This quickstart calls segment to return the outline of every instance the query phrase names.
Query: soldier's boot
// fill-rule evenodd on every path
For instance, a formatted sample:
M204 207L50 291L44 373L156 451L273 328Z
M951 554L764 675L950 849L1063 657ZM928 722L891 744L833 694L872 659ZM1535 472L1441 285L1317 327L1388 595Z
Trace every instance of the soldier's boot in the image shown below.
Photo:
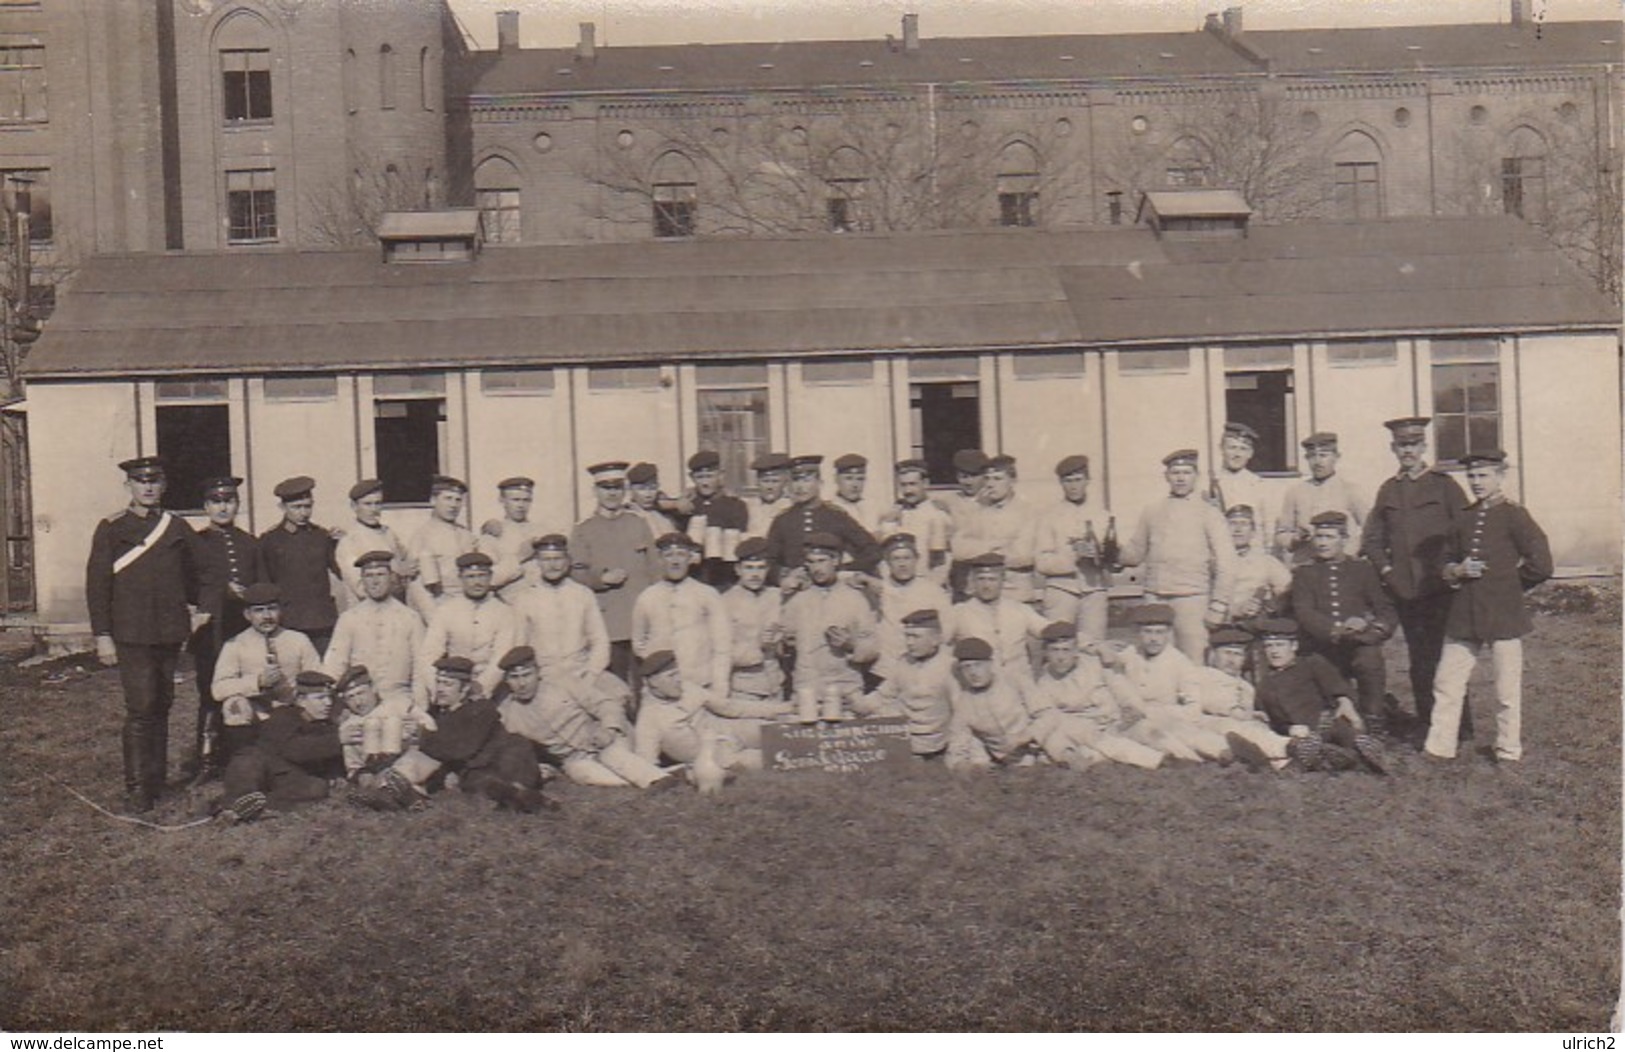
M139 728L127 722L122 731L122 740L126 809L134 813L151 812L156 796L148 791L147 784L146 743Z
M1393 770L1392 765L1381 742L1371 733L1364 733L1355 735L1353 746L1355 752L1368 769L1379 775L1391 774Z
M262 792L255 791L240 796L228 806L223 808L216 817L217 821L224 825L233 825L254 820L267 812L268 797Z
M1324 745L1320 735L1312 732L1306 735L1290 739L1286 747L1289 762L1282 771L1297 771L1306 772L1320 769Z

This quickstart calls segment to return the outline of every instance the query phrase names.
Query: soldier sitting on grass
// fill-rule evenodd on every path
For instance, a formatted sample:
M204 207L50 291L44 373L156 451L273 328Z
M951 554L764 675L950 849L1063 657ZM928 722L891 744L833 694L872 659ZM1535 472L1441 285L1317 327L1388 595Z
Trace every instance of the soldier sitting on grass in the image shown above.
M223 727L220 744L227 764L233 753L253 743L258 724L268 716L275 704L286 704L294 699L293 680L306 671L320 671L321 658L307 635L281 626L281 590L277 585L263 582L250 585L244 592L245 616L250 626L226 641L217 658L211 687L213 696L221 705Z
M410 695L393 694L382 699L366 665L355 665L348 668L334 687L342 706L337 722L340 738L344 748L345 776L356 785L371 786L409 748L416 745L422 731L433 728L433 721L413 707Z
M255 744L234 753L224 772L224 800L232 801L218 812L217 819L226 825L249 821L266 813L269 805L281 809L326 798L331 784L343 778L343 753L337 728L331 719L334 680L320 671L303 671L297 675L291 704L277 704L261 724Z
M1285 766L1288 761L1288 738L1270 730L1266 714L1256 708L1254 685L1243 675L1249 648L1255 637L1251 632L1236 626L1221 626L1210 633L1209 664L1200 668L1192 668L1181 677L1178 691L1179 703L1190 708L1202 725L1223 734L1235 758L1255 770L1267 770Z
M724 769L762 769L763 762L758 728L756 748L747 745L730 721L719 719L714 707L728 708L725 697L684 677L679 661L671 650L659 650L644 658L638 668L643 687L633 735L634 751L648 763L657 764L662 756L679 765L698 765L706 754Z
M952 689L952 710L945 761L950 770L974 770L1002 766L1028 766L1046 760L1080 769L1097 763L1100 756L1066 728L1058 713L1045 701L1033 698L1029 679L1009 671L997 660L992 645L977 636L957 641L952 652L957 663Z
M1289 619L1267 619L1260 623L1266 667L1257 688L1257 702L1268 718L1272 731L1288 736L1287 752L1291 762L1283 769L1339 771L1365 768L1380 775L1390 773L1390 763L1380 743L1369 733L1350 696L1354 693L1347 682L1325 658L1317 654L1298 656L1298 623Z

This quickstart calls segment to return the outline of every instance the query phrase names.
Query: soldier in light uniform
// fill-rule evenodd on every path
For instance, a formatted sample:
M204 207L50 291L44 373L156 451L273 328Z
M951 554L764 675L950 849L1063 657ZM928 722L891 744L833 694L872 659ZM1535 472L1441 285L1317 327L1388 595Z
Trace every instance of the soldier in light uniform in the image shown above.
M210 690L222 705L222 761L228 763L231 755L254 743L259 724L276 705L292 701L294 680L302 673L320 671L322 659L307 636L297 630L284 627L281 622L281 590L274 584L259 582L245 590L245 614L250 626L225 642L216 663Z
M418 655L422 651L425 627L421 617L397 597L398 583L392 568L398 564L398 556L387 548L360 554L353 562L362 587L362 598L341 615L323 662L323 670L337 681L353 666L366 666L375 691L390 705L412 705L426 696L427 691L414 691Z
M809 691L819 698L860 693L863 687L863 669L874 662L879 653L876 641L876 620L869 603L862 593L839 580L841 540L830 533L814 532L806 538L804 567L809 584L786 600L783 613L787 640L795 650L794 687L798 695Z
M660 767L635 754L630 745L631 734L624 702L608 697L587 695L563 687L555 678L545 677L530 646L518 646L501 657L498 664L505 674L505 688L499 709L505 728L539 746L549 761L557 763L567 778L577 784L605 787L633 786L646 789L672 780Z
M929 499L929 468L925 461L917 459L905 459L896 464L896 502L881 515L877 534L883 542L892 534L911 533L925 562L920 569L920 576L933 580L945 587L947 582L952 520L946 511Z
M1108 760L1148 769L1159 767L1165 752L1151 743L1158 739L1135 729L1144 725L1135 699L1129 697L1127 705L1114 691L1096 655L1079 651L1079 629L1069 622L1061 621L1048 624L1042 634L1044 658L1030 695L1035 705L1055 711L1065 732L1072 738L1081 760Z
M1301 630L1301 652L1323 655L1345 678L1352 678L1358 686L1358 709L1371 733L1379 735L1385 732L1388 718L1385 709L1386 671L1383 644L1394 632L1398 618L1370 562L1346 555L1347 519L1343 512L1329 511L1318 514L1311 522L1311 548L1313 561L1294 570L1289 607Z
M1031 606L1013 599L1005 585L1006 566L1004 556L990 552L969 559L969 598L952 606L952 637L956 640L973 637L982 639L993 646L1003 677L1011 682L1032 683L1034 667L1033 653L1048 622Z
M511 603L519 622L520 643L529 648L543 678L549 681L564 677L590 682L607 674L610 658L610 641L599 606L591 591L570 576L571 560L567 539L562 534L549 534L534 540L534 560L539 570L539 582Z
M131 500L127 508L97 523L87 564L86 599L99 662L118 666L124 697L123 751L126 803L131 810L142 813L151 809L166 783L168 715L173 702L174 679L180 648L192 631L188 605L196 601L198 588L194 534L182 521L160 507L167 480L163 461L156 457L138 457L120 463Z
M1178 647L1193 661L1204 660L1208 629L1229 620L1228 597L1234 594L1235 559L1233 542L1221 512L1196 494L1198 453L1191 449L1181 449L1162 458L1170 494L1146 508L1120 554L1124 566L1146 566L1143 582L1147 600L1168 606L1174 613L1174 631Z
M202 503L208 522L197 531L195 555L199 581L198 607L209 618L193 631L188 647L194 658L199 706L197 714L195 748L190 768L199 782L219 775L223 762L219 747L221 724L220 705L211 692L215 664L224 642L247 627L243 602L247 587L263 579L257 538L236 526L241 478L224 477L208 480L203 487Z
M764 538L750 537L742 541L737 551L738 581L722 593L721 599L729 618L732 655L729 693L731 697L754 702L776 702L785 699L785 676L781 661L784 652L784 634L781 590L767 583L770 571Z
M728 615L716 590L690 576L700 560L699 546L687 535L673 532L658 539L656 544L662 567L662 577L639 594L632 612L632 648L639 659L660 650L673 650L686 676L696 685L723 693L728 691L732 664L731 629Z
M434 683L436 662L446 656L465 658L472 662L474 683L489 697L503 678L495 661L515 645L519 627L514 610L495 596L491 589L493 559L483 552L468 552L456 557L455 567L459 580L458 594L450 595L440 602L428 623L418 657L416 684L420 706L428 707L427 691Z
M1178 687L1178 701L1191 711L1202 725L1223 734L1235 757L1253 770L1269 770L1284 767L1288 759L1288 738L1271 730L1266 715L1256 707L1254 686L1242 675L1254 634L1234 626L1222 626L1211 633L1208 664L1203 667L1194 667L1183 674Z
M956 671L951 690L951 714L945 763L952 770L986 769L995 766L1026 766L1041 759L1084 768L1094 761L1062 726L1057 712L1031 696L1031 681L1012 680L1001 672L992 647L986 640L968 636L954 644Z
M426 622L430 621L442 600L460 594L461 587L455 563L460 556L477 550L478 541L473 532L458 521L466 501L467 485L460 480L449 476L436 475L430 483L430 516L408 543L409 557L416 562L419 573L408 588L408 601Z
M1235 571L1231 593L1227 596L1229 617L1233 623L1244 624L1258 618L1272 616L1285 605L1292 582L1292 571L1281 561L1257 544L1258 534L1254 519L1254 509L1245 504L1232 506L1225 512L1225 519L1235 552Z
M746 536L765 539L774 518L791 505L787 490L790 477L791 461L789 456L780 452L770 452L757 457L750 466L756 477L757 495L743 498L747 508L748 518Z
M1459 714L1463 712L1467 682L1482 648L1490 648L1497 703L1495 757L1500 764L1514 763L1522 759L1521 730L1522 638L1533 627L1523 593L1551 577L1554 563L1546 535L1527 510L1504 495L1506 456L1499 449L1470 453L1463 460L1474 501L1462 514L1453 532L1443 573L1452 590L1445 641L1434 685L1434 723L1425 743L1425 754L1444 759L1455 755Z
M1282 552L1291 552L1294 566L1310 561L1309 545L1312 517L1326 511L1339 511L1349 517L1350 552L1361 552L1360 535L1370 511L1370 498L1338 471L1339 450L1337 434L1330 432L1315 432L1303 440L1304 458L1310 470L1310 477L1293 485L1283 497L1276 529L1275 548Z
M908 614L923 609L935 610L941 620L947 621L952 606L949 596L940 583L919 574L920 556L913 533L893 533L882 543L884 572L881 578L863 577L857 579L869 594L877 612L877 645L879 653L874 672L883 677L889 674L890 666L902 659L904 638L903 620Z
M416 564L408 557L405 542L382 519L382 511L385 500L382 484L377 478L362 479L352 486L348 494L355 521L344 529L336 544L334 558L345 586L347 604L358 602L365 596L357 561L361 555L377 551L391 552L398 596L404 596L404 582L417 575Z
M1117 697L1136 706L1145 718L1142 740L1177 758L1187 760L1224 760L1232 756L1223 735L1199 725L1198 713L1179 704L1179 682L1197 666L1183 652L1171 645L1175 613L1167 604L1153 603L1137 607L1131 616L1136 626L1136 642L1123 650L1112 644L1094 647Z
M1226 422L1220 441L1220 465L1215 477L1220 492L1208 494L1222 512L1237 504L1246 504L1254 509L1255 524L1262 543L1272 545L1274 537L1274 501L1263 479L1249 467L1254 455L1259 436L1256 430L1245 423ZM1201 655L1192 655L1199 662Z
M886 677L875 689L851 700L856 715L873 717L902 716L907 717L911 754L922 759L941 759L946 752L952 713L954 662L951 652L943 646L943 621L941 611L933 606L911 611L901 617L901 653L888 662Z
M952 544L955 561L964 562L986 553L1003 555L1005 562L1004 588L1008 597L1018 602L1034 602L1033 575L1035 551L1036 515L1033 508L1015 493L1017 470L1014 457L1000 455L988 458L977 506L962 522L958 521Z
M862 454L848 453L840 456L834 462L836 493L830 504L845 512L863 528L874 534L878 529L882 510L876 507L877 502L866 495L868 460Z
M283 512L283 521L260 536L260 550L266 580L278 585L282 593L282 618L284 626L302 631L320 651L325 650L337 619L337 607L333 597L331 577L339 576L334 562L336 542L329 530L312 524L314 480L303 475L284 480L273 489Z
M534 500L535 481L525 476L513 476L499 481L497 487L504 518L488 520L481 527L481 546L493 557L493 586L499 598L511 604L528 588L534 586L541 576L535 558L534 542L539 533L536 526L530 520L530 513Z
M1379 486L1362 539L1362 554L1376 567L1384 586L1392 598L1407 647L1416 716L1423 726L1430 722L1434 699L1434 681L1444 641L1452 594L1443 574L1451 539L1467 501L1459 484L1446 473L1430 469L1426 462L1428 417L1406 417L1386 421L1400 471ZM1471 738L1471 714L1464 712L1462 733Z
M647 462L638 462L627 470L628 497L627 509L644 518L653 537L658 537L677 530L676 522L667 512L676 503L662 493L657 465Z
M1035 569L1043 582L1041 612L1051 623L1063 621L1077 625L1081 642L1099 641L1106 638L1110 576L1101 552L1101 539L1113 513L1102 505L1088 500L1090 474L1088 458L1080 454L1061 458L1055 469L1062 493L1062 500L1039 513L1035 538Z
M981 507L979 496L984 483L987 455L978 450L960 450L953 455L953 465L958 490L934 499L950 518L950 551L949 586L952 597L956 602L964 599L968 594L966 586L969 570L966 559L981 552L972 551L962 558L953 542L956 537L970 529L971 522Z
M678 764L698 764L708 752L722 768L762 769L763 763L760 747L748 747L734 737L726 721L719 721L711 707L723 700L719 693L700 686L684 674L675 655L669 650L658 650L643 658L639 666L641 694L633 737L635 753L652 765L663 756Z
M594 481L595 512L574 527L567 542L572 558L572 576L595 594L610 641L610 670L635 689L635 660L632 653L632 609L638 595L662 575L658 556L647 520L626 508L628 463L622 460L594 464L587 469Z

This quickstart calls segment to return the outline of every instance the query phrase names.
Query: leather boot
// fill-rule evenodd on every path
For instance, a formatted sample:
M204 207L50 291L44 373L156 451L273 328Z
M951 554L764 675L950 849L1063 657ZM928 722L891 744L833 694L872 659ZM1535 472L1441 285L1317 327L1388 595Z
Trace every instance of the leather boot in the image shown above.
M125 802L127 810L139 814L152 810L155 796L147 790L146 744L139 728L127 722L122 731L122 740L125 775Z

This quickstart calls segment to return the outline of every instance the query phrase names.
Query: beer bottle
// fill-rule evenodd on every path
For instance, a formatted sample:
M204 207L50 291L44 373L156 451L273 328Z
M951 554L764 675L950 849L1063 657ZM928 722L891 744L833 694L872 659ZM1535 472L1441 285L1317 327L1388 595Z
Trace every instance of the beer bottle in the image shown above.
M1118 540L1115 516L1110 516L1101 551L1101 559L1106 568L1111 572L1116 573L1122 570L1120 559L1121 552Z
M1095 531L1092 519L1086 521L1086 529L1082 539L1084 543L1094 554L1087 557L1085 561L1092 567L1099 568L1102 562L1102 557L1100 541Z

